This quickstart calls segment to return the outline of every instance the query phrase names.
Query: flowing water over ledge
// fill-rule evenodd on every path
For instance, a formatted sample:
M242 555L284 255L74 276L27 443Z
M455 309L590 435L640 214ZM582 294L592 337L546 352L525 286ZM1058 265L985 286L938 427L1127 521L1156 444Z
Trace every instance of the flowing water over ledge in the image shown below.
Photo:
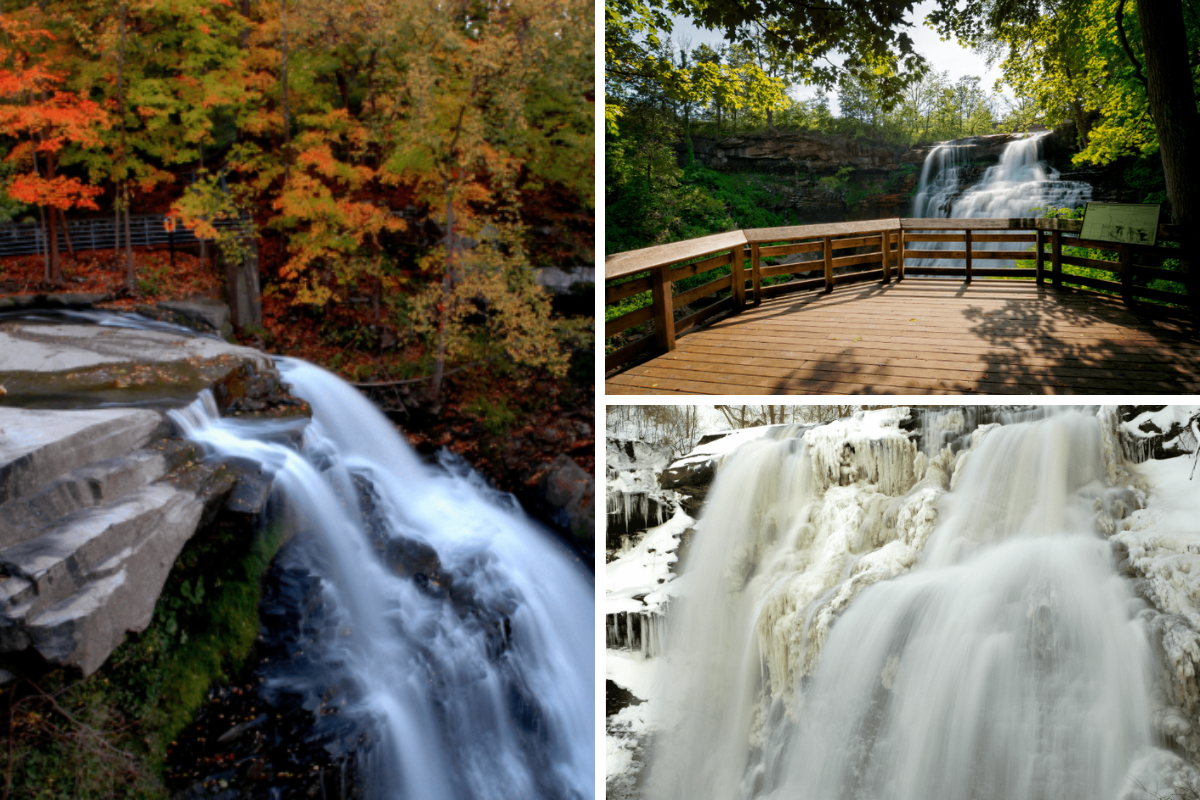
M1141 501L1124 465L1112 422L1102 414L1067 409L1004 417L1004 425L979 424L961 410L922 413L922 437L899 430L907 409L892 409L810 430L778 431L743 444L724 459L711 490L669 613L670 636L652 698L657 734L640 798L916 799L921 798L1145 798L1139 784L1159 788L1174 775L1197 775L1169 750L1167 716L1151 632L1157 614L1136 593L1107 538Z
M594 781L594 619L593 580L556 541L529 521L508 497L497 494L461 462L446 461L440 470L423 465L391 425L364 397L335 376L300 360L280 359L280 373L315 411L299 452L272 440L278 422L220 419L209 395L173 416L183 429L211 453L253 459L274 476L287 523L303 546L291 550L320 581L323 612L317 652L304 654L309 668L275 680L294 683L273 688L299 692L337 687L337 713L366 736L357 757L364 796L410 798L580 798L592 796ZM317 675L322 686L305 687Z
M988 167L976 184L963 187L961 173L970 160L973 148L968 139L943 143L934 148L925 159L911 213L913 218L1016 218L1036 216L1034 209L1083 206L1092 196L1092 187L1085 182L1061 180L1058 172L1041 160L1041 143L1047 134L1035 134L1011 142L1004 147L998 164ZM906 266L962 266L961 260L906 259ZM938 242L934 243L913 243L909 249L931 250L962 249L958 244ZM1000 243L976 243L972 248L982 250L1010 249L1011 245ZM989 267L1012 267L1014 262L997 260L988 262Z

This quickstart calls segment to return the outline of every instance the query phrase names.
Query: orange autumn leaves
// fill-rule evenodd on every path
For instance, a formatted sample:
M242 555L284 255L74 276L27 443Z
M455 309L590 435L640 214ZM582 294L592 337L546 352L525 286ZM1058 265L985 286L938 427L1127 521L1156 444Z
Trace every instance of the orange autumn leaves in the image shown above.
M100 132L111 125L108 115L97 103L76 93L61 90L65 76L45 68L40 62L42 46L55 40L49 32L31 27L19 20L0 15L0 64L7 65L0 68L0 135L17 140L4 160L18 169L8 186L8 194L17 201L64 211L74 208L96 209L95 199L101 190L74 177L55 174L59 153L69 144L95 148L101 143Z

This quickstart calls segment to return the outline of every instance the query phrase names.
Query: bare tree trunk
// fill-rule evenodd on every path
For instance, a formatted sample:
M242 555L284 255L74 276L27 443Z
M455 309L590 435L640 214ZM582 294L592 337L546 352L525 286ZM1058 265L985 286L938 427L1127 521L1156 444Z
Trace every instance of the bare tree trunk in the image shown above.
M239 44L240 49L246 49L248 46L250 31L250 26L249 22L250 14L250 0L241 0L241 11L242 15L247 21L247 23L240 33Z
M124 211L125 239L127 263L127 282L132 291L135 281L135 273L131 239L130 222L130 205L128 187L128 183L123 184L124 196Z
M1174 224L1180 225L1188 240L1184 245L1193 252L1190 267L1188 292L1192 314L1200 314L1200 269L1194 251L1197 241L1196 231L1200 226L1200 185L1196 179L1200 172L1200 117L1192 84L1182 0L1144 0L1136 5L1141 28L1149 105L1155 124Z
M288 90L288 75L289 69L287 0L281 0L282 54L281 79L282 108L284 143L285 149L284 156L285 182L289 176L289 163L288 152L290 148L290 116Z
M48 215L49 228L48 235L50 274L50 282L56 285L61 284L63 280L59 256L57 232L57 218L52 207ZM55 164L53 154L47 156L47 181L53 181L55 174Z
M65 242L66 242L69 254L74 257L75 253L72 240L70 235L68 222L65 216L65 212L60 209L58 212L62 223Z
M128 170L127 143L125 115L125 102L123 82L127 5L123 1L120 6L120 36L118 66L118 111L121 123L121 188L120 195L125 214L126 254L126 285L129 292L134 292L136 285L129 226L128 190L127 186Z
M44 280L47 284L52 282L52 277L51 264L49 254L49 243L46 237L47 229L45 206L38 205L41 224L41 231L43 235L44 243L43 251L44 265ZM31 150L33 158L33 165L35 173L39 172L36 143L33 141Z
M445 180L447 232L446 237L446 267L442 282L442 294L438 309L438 330L434 369L429 392L430 398L435 400L439 397L444 376L446 341L445 325L451 298L455 251L453 196L453 190L450 180Z

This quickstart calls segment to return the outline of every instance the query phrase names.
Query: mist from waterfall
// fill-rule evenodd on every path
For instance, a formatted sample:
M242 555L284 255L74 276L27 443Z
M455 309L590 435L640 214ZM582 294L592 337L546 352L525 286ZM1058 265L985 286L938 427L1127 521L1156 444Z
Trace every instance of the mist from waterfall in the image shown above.
M964 189L960 185L960 171L969 160L973 149L970 140L958 140L937 145L926 157L912 208L912 218L1015 218L1036 216L1035 208L1074 208L1084 205L1091 198L1092 187L1084 182L1061 180L1059 172L1040 159L1042 141L1047 133L1038 133L1015 139L1006 145L997 164L986 169L978 183ZM914 243L910 249L931 250L962 250L962 244L938 242L934 243ZM960 260L906 259L906 266L963 265ZM972 250L1014 249L1010 243L973 243ZM1014 266L1011 261L989 260L985 266L997 268Z
M512 498L494 491L461 462L445 461L440 469L423 464L389 421L352 387L324 370L296 359L279 359L280 373L315 412L298 450L284 444L289 423L219 418L209 393L172 418L211 455L251 458L271 475L286 507L284 520L306 547L308 568L320 577L326 622L319 653L308 655L320 665L320 678L346 697L339 712L361 728L368 743L359 754L367 796L403 798L560 798L572 800L593 796L594 774L594 586L592 576L556 541L525 517Z
M1155 753L1150 704L1151 649L1129 581L1117 575L1110 546L1099 531L1105 514L1131 500L1128 488L1109 485L1109 462L1117 457L1096 416L1069 409L1038 420L975 426L962 418L936 421L936 436L948 446L923 451L887 417L863 417L870 436L826 425L785 440L756 440L733 452L720 466L681 578L688 587L672 611L670 646L663 660L664 714L644 797L660 800L698 797L827 800L925 800L944 797L1001 800L1095 800L1130 792L1130 774Z

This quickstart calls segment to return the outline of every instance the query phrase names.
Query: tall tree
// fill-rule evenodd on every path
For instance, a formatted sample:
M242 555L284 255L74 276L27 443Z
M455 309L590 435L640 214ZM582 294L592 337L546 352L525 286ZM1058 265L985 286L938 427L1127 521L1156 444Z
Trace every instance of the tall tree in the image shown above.
M1106 39L1115 34L1130 61L1127 66L1145 90L1146 109L1153 121L1154 139L1146 144L1147 149L1158 148L1162 161L1174 220L1189 235L1200 228L1200 183L1194 179L1200 172L1200 116L1197 112L1197 72L1192 66L1189 54L1189 32L1196 42L1200 29L1186 20L1181 0L982 0L939 0L939 8L928 17L943 35L953 35L965 44L985 46L995 43L999 35L1008 51L1015 53L1028 46L1028 32L1044 29L1070 28L1080 19L1087 23L1090 34ZM1141 57L1133 50L1133 36L1127 36L1126 8L1136 3ZM1111 83L1114 77L1094 68L1087 79L1095 87ZM1138 92L1125 91L1119 103L1127 108L1138 101ZM1090 39L1076 36L1069 44L1083 47ZM1200 283L1196 283L1193 294L1200 297ZM1070 69L1070 63L1063 63L1062 70ZM1197 281L1197 270L1193 269L1193 281Z
M49 210L47 230L48 252L45 280L52 284L62 283L62 275L58 249L58 213L75 208L96 209L95 199L102 190L76 177L58 172L63 159L73 152L101 146L101 132L109 126L109 119L101 107L90 99L62 88L66 77L48 67L55 59L46 49L56 41L49 32L8 15L0 15L0 88L0 134L17 141L5 159L19 170L7 186L7 193L13 199Z

